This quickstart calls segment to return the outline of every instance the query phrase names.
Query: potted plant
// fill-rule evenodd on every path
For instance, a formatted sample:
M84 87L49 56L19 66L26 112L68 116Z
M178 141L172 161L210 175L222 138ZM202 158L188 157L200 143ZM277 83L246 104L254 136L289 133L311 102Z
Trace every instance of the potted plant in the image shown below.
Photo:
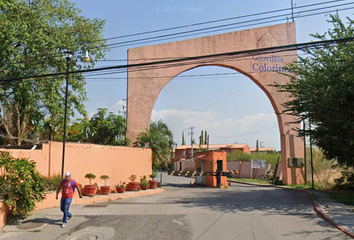
M129 178L130 181L132 181L128 183L128 191L137 191L139 186L139 182L136 182L137 176L135 175L131 175Z
M124 193L126 187L126 183L124 182L122 183L121 181L120 183L116 185L116 189L117 193Z
M147 179L146 175L143 175L140 179L140 189L143 190L147 190L147 189L149 185L149 183Z
M158 181L153 179L157 176L156 172L152 172L152 174L148 176L152 179L149 181L150 189L156 189L157 187Z
M110 193L111 189L111 187L106 185L106 182L108 178L109 180L109 176L107 175L103 175L100 177L103 181L104 179L105 185L106 186L101 186L100 190L102 195L108 195Z
M96 186L91 184L91 181L96 177L95 175L91 173L87 173L85 176L85 178L89 179L89 185L85 185L84 188L84 196L94 197L93 196L95 195L96 191Z

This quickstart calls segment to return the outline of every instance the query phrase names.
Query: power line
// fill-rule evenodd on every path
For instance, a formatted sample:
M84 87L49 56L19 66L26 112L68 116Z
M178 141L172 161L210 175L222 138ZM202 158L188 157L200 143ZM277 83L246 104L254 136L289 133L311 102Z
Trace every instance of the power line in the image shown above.
M153 62L147 66L133 67L129 68L129 72L132 72L146 70L161 69L165 68L178 67L186 65L198 64L199 65L214 63L216 58L218 62L219 62L231 59L234 59L237 54L238 59L248 57L254 54L272 54L280 52L299 50L302 50L306 48L320 47L326 44L333 44L338 43L342 41L352 41L354 38L345 40L344 39L332 40L327 40L297 44L282 46L273 47L261 49L246 50L242 51L227 53L215 54L211 56L208 55L196 57L179 58L175 58L170 60L163 61ZM122 72L126 72L126 69L120 71ZM154 65L153 63L163 63ZM134 66L134 64L131 64L127 66ZM139 65L144 64L143 62ZM108 74L113 74L112 72ZM203 60L208 59L210 60Z
M322 47L326 45L342 43L354 41L354 37L347 37L349 38L336 39L302 43L286 45L257 49L245 50L232 52L213 54L196 56L186 57L168 60L140 63L121 65L99 68L85 69L73 71L69 72L69 74L73 74L93 72L110 70L117 69L125 69L130 68L129 71L139 71L147 69L161 68L168 67L180 66L184 64L190 65L196 63L201 64L200 60L210 60L215 61L215 59L219 61L219 58L232 58L242 56L249 56L256 53L260 54L281 52L308 49L316 47ZM53 73L40 75L36 75L20 77L4 79L1 79L2 82L15 81L29 79L34 79L64 75L67 74L64 72L57 73ZM206 61L202 63L204 64L208 62ZM171 65L176 64L178 65Z
M271 24L284 21L284 19L280 19L276 20L273 20L263 21L260 23L256 23L248 24L236 27L228 27L216 30L207 30L202 32L186 34L179 36L179 38L186 37L194 36L204 34L209 34L223 31L239 29L239 28L243 28L267 24ZM143 41L136 43L129 43L108 47L111 49L122 47L133 46L139 44L144 44L148 43L150 44L156 42L170 40L174 40L177 38L175 37L165 37L167 38L151 40ZM350 7L350 8L337 9L329 11L320 12L320 13L309 14L302 16L297 16L294 18L301 18L313 16L330 13L334 11L341 11L354 9L354 7Z
M105 40L109 41L114 39L118 39L137 36L144 35L161 32L174 30L178 29L187 28L215 23L222 22L239 19L257 16L268 14L277 13L291 10L293 7L289 8L286 8L275 10L250 14L241 16L225 18L221 19L202 22L191 24L172 27L154 30L137 33L107 38ZM305 8L328 4L342 2L346 0L332 0L332 1L310 4L297 7L298 9L303 8Z
M146 76L146 75L139 77L131 77L128 79L148 79L152 78L157 79L172 78L170 79L181 78L188 78L203 77L212 76L233 75L240 75L244 76L245 75L238 72L233 72L235 73L216 73L202 74L188 75L168 76L160 76L162 75L156 76ZM98 76L104 75L119 74L126 74L126 71L121 71L123 70L117 71L113 70L109 72L99 73L90 73L86 75L85 74L85 79L88 80L97 80L101 79L106 80L122 80L126 81L128 77L95 77ZM300 56L309 55L306 53L300 53L296 54L285 54L281 56L283 57L296 56ZM234 60L235 62L242 61L248 61L250 60L245 58L247 57L239 57L238 59ZM255 73L252 71L250 72L246 72L249 73Z
M205 107L202 108L193 113L188 116L184 118L184 120L194 116L202 111L207 109L212 106L220 102L241 91L254 84L252 83L249 84L245 86L240 88L233 92L210 104ZM174 126L173 124L172 126Z
M211 74L213 73L207 74L197 74L187 75L177 76L174 78L186 78L195 77L212 76L216 76L233 75L243 75L237 72L235 73L217 73ZM122 79L127 80L127 77L122 77L104 78L93 78L89 77L84 79L108 79L112 80L117 79ZM157 78L173 77L175 76L160 76L158 77L154 77ZM150 77L136 77L139 78L152 78Z
M286 17L290 14L278 14L278 15L262 17L257 19L247 20L239 22L220 25L191 30L180 32L167 34L156 36L148 37L120 42L107 44L106 46L112 49L113 48L127 46L144 43L149 43L158 41L163 40L167 40L176 38L175 36L183 37L197 35L205 33L209 33L223 31L238 28L244 27L248 27L261 24L278 22L286 20L282 17ZM354 4L352 1L348 3L338 4L336 5L323 7L315 9L312 9L295 12L294 14L296 14L295 18L300 18L333 12L334 11L340 11L352 9L354 7L338 9L333 9L328 11L331 8L352 5ZM327 10L328 10L316 13L309 14L302 16L300 14L315 12L321 10ZM297 7L302 8L310 6L308 5L304 6ZM234 26L241 24L247 24L236 27ZM253 22L260 22L258 23L251 23ZM243 18L242 16L237 18ZM274 19L276 20L268 20L270 19ZM265 12L261 14L266 14ZM278 20L277 18L282 18Z
M233 138L242 137L255 134L271 130L279 127L277 126L276 126L262 130L258 131L245 134L238 135L232 136L212 136L210 137L217 138Z
M121 38L134 35L140 35L155 32L165 31L167 30L176 29L198 25L202 25L206 24L234 19L244 18L252 16L257 16L271 13L275 12L279 12L291 9L292 8L285 8L287 9L282 9L271 11L247 15L236 17L229 18L204 22L193 24L182 26L173 27L164 29L156 30L145 32L134 34L127 35L104 39L105 40L116 38ZM354 4L354 3L345 3L343 4L339 4L332 6L328 6L320 8L307 10L300 12L294 14L300 14L306 12L317 11L321 9L325 9L342 6ZM310 7L338 2L347 1L345 0L335 0L333 1L329 1L321 3L310 4L297 7L297 9ZM294 18L300 18L329 13L334 11L334 10L338 11L342 11L346 10L353 9L353 7L350 8L336 9L329 11L312 14L301 16L297 16ZM260 24L271 23L282 21L285 19L278 19L280 20L263 21L260 23L256 23L240 26L236 28L255 26ZM204 33L209 33L216 32L213 30L208 30L201 33L197 33L185 34L186 32L180 33L185 35L179 37L184 37L191 36ZM149 43L159 41L158 39L147 41L143 39L133 40L131 41L144 41L138 44L145 43ZM112 43L120 46L114 46L110 48L113 48L126 46L137 45L134 43L128 43L123 45L119 45L120 43ZM228 28L219 29L218 31L223 31L233 29L236 27L230 27ZM279 17L279 15L275 16L266 17L265 19ZM175 37L170 37L168 38L164 38L163 40L175 39ZM107 60L101 59L100 61L113 61L111 60ZM214 26L210 28L204 28L209 29L214 28L219 26ZM126 61L123 59L121 60L113 60L116 61ZM131 62L138 59L130 59ZM244 22L240 22L238 23L232 23L235 24L239 24ZM257 20L249 20L247 21L257 21ZM196 31L195 29L190 32ZM258 19L258 21L261 20L263 19ZM222 25L218 27L225 26Z
M167 31L184 28L203 25L220 22L233 20L262 15L273 13L281 12L291 10L291 8L284 8L286 9L281 9L270 11L257 13L235 17L227 18L216 20L209 21L186 25L155 30L126 35L114 37L103 39L104 40L109 40L129 37L134 36L149 34L159 32ZM347 0L333 0L328 2L317 3L306 5L296 7L296 9L306 8L323 5L334 3L343 2ZM354 4L352 3L344 3L342 4L338 4L315 9L305 10L305 11L294 13L299 14L306 12L317 11L321 9L325 9ZM295 16L295 18L300 18L329 13L335 11L342 11L352 9L352 8L335 9L330 11L311 14L306 15L302 16ZM262 24L275 22L284 21L284 18L279 20L269 21L262 21L261 23L257 23L245 25L236 28L247 27ZM183 32L183 37L196 35L197 34L203 34L201 33L184 34L187 32ZM112 48L135 45L135 43L130 43L132 44L128 44L112 47ZM138 44L160 41L158 40L154 40L150 41L145 41ZM225 28L218 30L223 31L231 29L235 29L235 27L230 28ZM176 39L169 37L162 40ZM214 31L205 31L202 33L210 33ZM280 16L279 15L275 16L271 16L267 18L272 18ZM104 60L102 59L98 61L113 61L111 60ZM116 61L125 61L123 60L113 60ZM254 19L248 21L257 21ZM134 59L130 59L130 61L134 61ZM112 43L115 44L122 44L120 43ZM241 24L239 23L232 23L235 24ZM211 28L217 27L216 25ZM131 41L137 41L136 39ZM210 29L209 27L205 29ZM199 30L197 29L192 31ZM222 27L222 25L218 27Z

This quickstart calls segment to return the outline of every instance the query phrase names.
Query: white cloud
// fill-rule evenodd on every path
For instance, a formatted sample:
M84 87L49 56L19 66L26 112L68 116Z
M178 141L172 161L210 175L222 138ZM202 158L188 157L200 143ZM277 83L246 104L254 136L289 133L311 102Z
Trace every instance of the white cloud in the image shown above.
M169 128L173 130L179 130L192 127L193 126L198 126L198 128L207 128L214 122L215 122L218 115L217 112L213 111L198 112L189 110L178 110L168 109L159 111L153 110L151 119L154 121L155 120L161 119L168 124Z
M88 117L90 118L95 114L96 114L97 111L92 111L88 113Z
M195 127L195 139L198 143L198 139L201 130L207 130L211 138L212 143L229 143L240 142L249 144L251 146L255 146L255 140L258 139L264 143L264 146L275 147L276 149L280 149L279 134L278 128L271 128L277 126L277 120L274 113L258 113L254 115L248 115L236 117L224 117L215 111L209 111L199 112L188 110L180 110L168 109L159 111L153 110L151 120L156 120L161 119L168 124L169 128L173 131L175 140L179 145L181 142L181 134L184 130L186 142L189 144L189 139L188 132L190 131L190 127ZM250 134L250 133L258 132L255 134ZM268 131L261 132L266 129Z
M122 100L117 101L114 105L113 105L109 107L108 106L108 111L111 112L113 112L115 114L119 114L119 111L123 111L123 106L126 106L126 102Z
M123 114L118 111L123 111L123 106L127 106L126 105L125 101L121 100L120 100L118 101L114 104L107 108L108 112L111 112L115 114L116 115L121 114ZM97 113L97 110L95 110L90 112L89 111L88 117L90 118L95 114Z

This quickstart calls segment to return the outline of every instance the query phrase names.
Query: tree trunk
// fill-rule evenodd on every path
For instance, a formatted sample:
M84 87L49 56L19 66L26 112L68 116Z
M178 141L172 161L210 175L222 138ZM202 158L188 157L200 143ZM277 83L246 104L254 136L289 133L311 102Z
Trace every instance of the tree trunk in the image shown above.
M6 132L9 137L10 142L11 140L11 145L16 145L15 140L14 142L13 136L10 131L7 125L1 116L0 117L0 126L3 126L4 127Z

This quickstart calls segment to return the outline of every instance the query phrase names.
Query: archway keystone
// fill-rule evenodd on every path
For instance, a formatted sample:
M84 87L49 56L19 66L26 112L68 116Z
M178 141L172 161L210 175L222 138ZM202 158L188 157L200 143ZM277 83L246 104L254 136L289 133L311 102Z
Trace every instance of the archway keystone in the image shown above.
M283 66L287 63L295 61L297 57L297 51L287 51L285 52L270 53L261 52L257 54L240 56L221 56L205 59L194 60L177 63L170 63L140 67L128 67L127 106L127 137L134 142L139 134L149 128L152 110L161 91L169 81L181 73L200 66L219 66L233 69L247 76L264 91L273 106L278 122L281 141L282 163L282 179L285 184L297 183L301 184L305 182L305 168L289 166L289 160L304 157L304 147L303 140L297 136L293 129L300 126L287 123L295 121L293 116L281 114L284 109L282 104L289 99L289 94L280 92L274 87L269 86L275 82L282 84L287 82L288 78L278 73L278 71L284 71ZM222 34L151 46L141 47L128 50L128 64L146 63L153 61L217 54L273 47L285 45L296 44L296 26L294 22L276 25Z

